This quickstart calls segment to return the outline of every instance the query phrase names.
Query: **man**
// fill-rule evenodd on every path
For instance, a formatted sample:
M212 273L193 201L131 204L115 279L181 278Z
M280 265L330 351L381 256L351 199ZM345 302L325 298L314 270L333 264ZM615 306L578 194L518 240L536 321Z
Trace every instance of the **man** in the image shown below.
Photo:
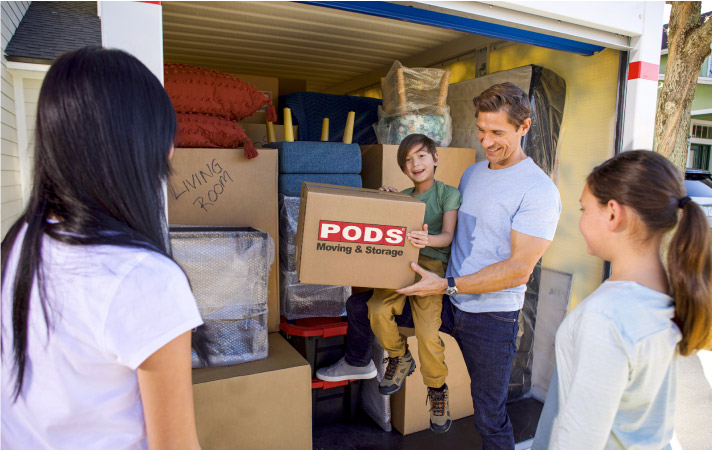
M397 291L401 294L419 296L446 293L443 306L441 331L452 335L460 347L470 375L476 427L481 435L484 449L514 449L512 426L506 411L507 390L518 328L518 316L523 304L526 284L533 269L553 239L561 208L559 193L552 181L522 150L521 141L531 127L528 96L513 83L503 83L489 88L474 99L479 139L487 160L470 166L463 175L459 188L463 197L446 277L442 278L424 270L413 262L412 267L421 277L419 282ZM369 372L368 363L362 363L365 353L362 346L371 342L364 327L360 297L355 297L346 305L349 318L346 358L332 367L319 370L319 377L346 377L350 374L365 376ZM406 325L411 321L405 309L397 323ZM447 401L443 413L449 415ZM363 343L355 342L360 337Z

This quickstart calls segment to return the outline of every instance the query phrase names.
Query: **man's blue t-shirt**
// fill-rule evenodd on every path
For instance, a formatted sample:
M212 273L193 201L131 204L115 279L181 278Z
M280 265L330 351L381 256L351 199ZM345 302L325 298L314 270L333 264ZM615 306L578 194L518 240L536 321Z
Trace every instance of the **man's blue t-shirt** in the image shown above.
M459 189L464 199L458 213L458 219L446 276L456 277L473 274L492 264L508 259L511 254L511 230L552 241L555 233L561 210L561 203L558 190L552 181L529 157L515 165L504 169L493 170L488 167L489 161L484 161L471 166L463 173ZM522 308L527 284L496 292L477 294L457 294L451 298L456 307L467 312L515 311Z

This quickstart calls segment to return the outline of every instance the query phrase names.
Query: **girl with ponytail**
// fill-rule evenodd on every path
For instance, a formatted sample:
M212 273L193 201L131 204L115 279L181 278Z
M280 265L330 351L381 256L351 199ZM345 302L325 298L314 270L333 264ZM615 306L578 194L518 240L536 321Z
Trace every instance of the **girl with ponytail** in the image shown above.
M136 58L122 51L88 47L60 56L48 71L41 88L38 103L32 192L26 209L2 241L2 312L1 317L2 383L2 448L198 448L191 385L191 331L202 322L186 276L170 257L165 216L163 185L168 175L176 124L173 107L159 80Z
M590 254L611 262L611 276L564 319L556 335L556 369L550 385L534 443L533 449L669 449L673 432L676 391L676 370L678 355L687 356L712 344L712 268L709 225L701 208L687 197L680 172L665 157L650 151L630 151L621 154L596 167L588 177L580 200L582 213L579 225ZM663 235L672 229L674 233L668 253L667 272L660 255Z

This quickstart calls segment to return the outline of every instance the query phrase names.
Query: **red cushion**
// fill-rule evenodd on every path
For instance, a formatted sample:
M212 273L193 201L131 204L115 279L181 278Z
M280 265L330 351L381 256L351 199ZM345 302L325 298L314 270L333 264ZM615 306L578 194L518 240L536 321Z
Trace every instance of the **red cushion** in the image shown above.
M175 147L212 148L235 148L245 146L245 157L250 158L256 157L257 153L251 141L247 136L243 128L233 121L225 118L203 114L195 114L177 113L177 135L175 141Z
M277 120L276 112L269 98L258 90L252 85L224 72L181 64L171 64L164 64L165 88L173 104L176 113L195 113L210 114L234 120L241 120L253 114L260 109L263 105L267 105L267 119L273 122Z

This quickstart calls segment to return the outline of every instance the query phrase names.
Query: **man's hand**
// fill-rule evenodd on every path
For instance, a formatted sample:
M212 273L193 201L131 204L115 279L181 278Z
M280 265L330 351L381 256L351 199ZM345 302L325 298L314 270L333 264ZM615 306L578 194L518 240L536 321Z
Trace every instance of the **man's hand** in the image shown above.
M397 193L399 192L398 189L395 188L390 186L383 186L379 188L380 191L393 192Z
M417 263L411 263L411 268L422 277L420 281L412 285L395 291L401 294L412 296L423 296L443 294L448 286L446 278L442 278L437 275L422 268Z
M407 234L407 237L414 246L418 248L423 248L427 246L429 241L428 234L428 225L424 223L422 232L421 230L412 231Z

